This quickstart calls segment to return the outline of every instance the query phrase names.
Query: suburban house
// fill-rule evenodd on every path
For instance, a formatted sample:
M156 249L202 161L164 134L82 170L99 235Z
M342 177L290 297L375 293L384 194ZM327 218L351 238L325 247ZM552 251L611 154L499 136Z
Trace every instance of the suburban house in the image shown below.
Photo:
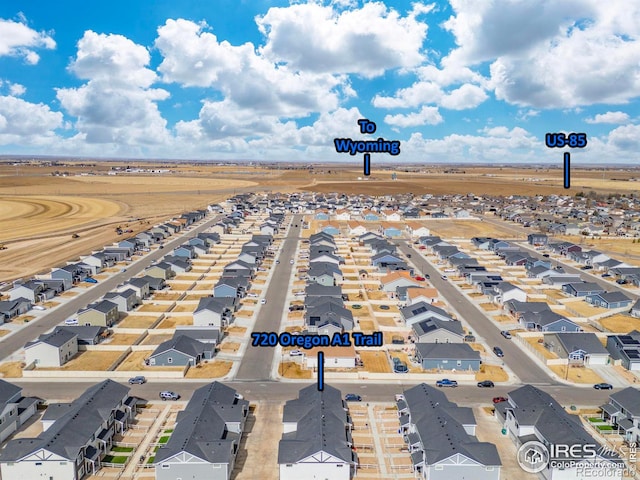
M305 314L305 323L309 332L314 333L330 335L337 332L338 333L352 330L354 325L354 320L352 312L343 306L331 301L327 301L307 306Z
M167 280L173 278L175 274L171 267L168 263L164 262L160 262L150 266L145 269L145 275L148 276L162 279Z
M395 271L386 275L380 279L382 291L389 292L395 292L397 287L402 286L414 286L418 287L422 286L420 282L411 277L410 272L406 271Z
M149 292L154 292L162 290L166 287L166 280L160 277L155 277L148 275L144 275L146 276L141 277L141 280L146 281L148 285Z
M466 343L415 343L415 352L416 358L424 370L431 370L472 371L476 372L480 370L481 361L479 352L473 349Z
M249 277L236 277L230 276L220 278L213 289L213 297L236 297L241 298L245 296L250 284Z
M640 332L635 330L625 335L611 335L607 337L607 341L606 348L610 355L615 360L620 361L621 365L628 370L635 371L640 371Z
M407 288L406 294L408 303L411 305L423 301L431 304L437 302L439 295L437 289L429 287L417 287L415 288Z
M324 368L339 368L348 369L356 367L356 353L354 345L349 346L313 347L309 349L305 350L304 360L304 364L307 369L316 369L318 365L318 352L323 352L324 356Z
M501 281L492 287L492 291L488 292L489 297L495 304L504 304L511 300L516 300L522 302L526 302L527 298L527 295L525 291L509 282Z
M599 284L592 282L579 282L575 283L569 283L562 285L562 290L569 295L577 297L585 297L589 295L595 295L600 293L604 293L605 290Z
M104 299L116 304L119 312L128 312L136 308L140 304L140 300L137 295L134 289L129 288L124 290L113 292L109 292L104 295Z
M220 342L221 334L220 328L212 327L200 327L189 325L178 325L175 330L174 337L181 335L184 335L202 343L216 345Z
M230 480L249 410L249 402L242 399L235 390L219 382L214 382L197 389L183 411L179 412L176 425L167 443L156 450L154 462L156 480L174 480L180 478L192 480Z
M43 401L36 397L24 397L22 394L22 387L15 385L0 378L0 442L4 442L10 435L16 431L30 418L37 412L37 406Z
M609 360L609 353L594 333L587 332L579 333L557 333L544 334L544 346L550 351L556 354L559 358L566 359L570 365L580 364L587 365L607 365Z
M640 318L640 299L636 301L636 302L632 307L630 311L631 316L636 318Z
M528 441L535 440L545 445L553 444L574 445L599 445L594 438L586 432L578 416L569 414L556 400L547 393L531 385L525 385L508 393L508 401L495 403L495 414L515 443L517 448ZM611 468L605 471L620 472L621 479L620 459L616 455L604 453L600 449L594 457L574 458L576 465L572 467L564 465L556 466L551 462L540 473L545 480L550 480L571 478L580 479L587 478L580 473L591 462L600 466L594 467L599 471L605 467L600 465L611 464ZM619 478L615 476L608 478Z
M38 280L31 280L20 284L14 284L14 288L8 291L9 296L9 300L15 300L20 298L24 298L28 300L33 304L39 302L48 300L54 297L57 291L47 287L47 285Z
M141 278L132 278L127 282L123 285L122 289L133 289L140 300L143 300L149 297L150 293L150 288L149 281L143 277Z
M415 323L434 318L444 321L449 321L454 320L447 312L440 308L422 301L416 303L400 309L400 312L407 326L411 326Z
M527 237L527 241L530 245L537 246L546 246L548 242L548 238L546 234L540 233L535 233L533 234L529 234Z
M538 312L526 312L521 315L519 321L525 328L532 331L551 332L579 332L582 330L580 326L567 318L549 309Z
M81 325L89 325L111 327L119 318L118 305L108 300L103 300L96 303L89 304L86 308L79 311L78 314L78 323Z
M300 390L297 399L286 401L283 412L283 436L279 443L278 452L279 476L280 480L293 480L317 478L332 480L350 480L355 474L357 463L357 456L352 446L351 425L341 392L335 388L325 384L323 391L318 390L316 385L311 385Z
M78 339L76 334L65 330L57 330L53 332L40 335L37 340L30 342L25 345L25 363L29 365L33 364L37 367L59 367L63 365L78 353Z
M219 329L233 322L233 312L235 309L236 301L235 297L204 297L199 300L199 304L193 314L193 326L213 326Z
M68 332L77 336L77 342L78 346L85 345L97 345L107 336L108 332L107 327L97 326L88 326L84 325L68 326L64 325L55 327L54 331L63 330Z
M402 395L396 396L400 430L411 456L411 466L416 477L425 480L466 480L471 479L500 480L501 463L496 446L490 443L478 441L476 435L476 422L472 408L460 407L449 401L443 391L423 383L404 391Z
M608 309L623 308L628 308L631 304L632 300L623 293L618 291L611 292L605 292L586 296L586 301L594 306Z
M435 318L429 319L413 323L412 327L416 343L462 343L464 340L464 331L460 321L445 321Z
M640 390L633 387L628 387L610 395L608 403L601 406L603 419L609 421L612 426L617 427L620 434L624 437L627 442L640 442Z
M32 306L32 302L25 298L20 297L12 300L8 300L0 301L0 323L6 322L19 315L26 313L30 310Z
M184 366L188 365L193 366L197 365L203 360L210 360L214 354L215 345L201 342L188 335L184 335L176 331L172 339L162 342L147 359L146 363L151 366Z
M54 404L49 405L42 419L43 431L36 438L23 438L10 440L0 454L0 473L3 480L45 479L50 480L79 480L88 475L93 475L101 468L102 460L111 447L114 435L125 431L135 414L136 399L128 395L129 388L109 379L88 388L79 398L70 403Z

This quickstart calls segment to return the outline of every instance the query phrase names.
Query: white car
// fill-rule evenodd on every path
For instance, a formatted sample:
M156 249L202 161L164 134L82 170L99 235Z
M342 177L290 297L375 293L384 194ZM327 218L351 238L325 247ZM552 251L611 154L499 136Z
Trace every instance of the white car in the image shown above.
M78 325L78 320L76 319L66 319L64 322L65 325L72 326Z
M263 299L260 300L260 304L264 304L263 305L267 303L267 300L263 298Z
M294 264L294 260L292 258L290 261L290 264Z
M301 351L296 349L289 352L289 356L302 356L305 354Z
M257 298L259 295L255 293L249 293L248 292L247 297L250 297Z
M46 308L42 306L38 305L36 305L31 307L33 308L31 309L43 311L47 309Z

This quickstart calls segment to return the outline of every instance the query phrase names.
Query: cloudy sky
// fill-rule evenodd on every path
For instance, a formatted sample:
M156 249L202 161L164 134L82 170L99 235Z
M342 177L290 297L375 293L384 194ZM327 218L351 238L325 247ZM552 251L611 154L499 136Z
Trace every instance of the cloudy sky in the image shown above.
M588 148L571 152L574 163L636 162L640 144L640 2L625 0L440 0L430 3L386 0L367 2L353 0L273 2L258 0L111 0L107 2L29 0L0 2L0 154L46 154L189 159L278 159L290 161L353 160L348 154L335 153L333 138L401 140L402 154L393 160L412 162L562 162L561 150L544 147L545 132L586 132ZM360 134L357 119L368 118L378 125L374 136ZM392 158L375 153L371 160Z

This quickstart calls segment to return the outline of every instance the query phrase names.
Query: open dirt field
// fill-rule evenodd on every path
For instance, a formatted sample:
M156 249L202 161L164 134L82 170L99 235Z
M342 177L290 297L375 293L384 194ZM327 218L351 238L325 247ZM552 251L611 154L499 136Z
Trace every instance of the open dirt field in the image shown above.
M502 367L494 365L483 364L480 368L480 371L476 373L476 380L479 381L487 380L491 380L495 382L504 382L508 380L508 375Z
M123 353L120 351L84 351L75 356L75 357L60 368L54 367L40 368L37 370L54 370L77 371L106 371L118 358Z
M299 379L307 379L312 378L312 371L303 369L298 363L292 362L284 362L279 364L279 375L286 378Z
M148 328L159 318L156 316L143 316L129 315L118 324L118 328Z
M18 361L12 362L7 362L0 364L0 377L9 378L18 378L22 377L22 362Z
M543 344L538 342L541 337L525 337L525 341L531 345L534 349L546 359L557 359L558 357L556 354L545 348Z
M170 169L169 173L158 175L106 175L113 165L122 167L123 163L99 163L89 166L66 160L64 166L45 166L35 163L17 168L9 164L0 164L0 223L12 226L0 232L0 243L6 243L9 248L0 252L0 281L41 272L118 239L115 227L122 224L136 233L186 210L203 207L209 203L218 202L235 193L266 190L289 192L298 190L380 195L411 192L416 195L465 193L507 195L515 193L526 195L564 194L561 169L541 169L470 167L456 173L444 173L444 167L425 167L413 172L399 171L397 180L391 181L391 171L374 170L371 176L363 180L361 168L350 166L334 166L309 170L270 169L259 166L239 165L229 166L150 163L144 166ZM603 171L589 171L573 168L572 173L572 190L594 191L604 193L637 191L637 183L627 181L635 172L610 172L602 179ZM434 223L430 226L435 234L448 235L442 229L453 228L452 235L467 235L464 229L474 228L473 235L495 235L501 233L500 227L487 226L485 222L462 222L460 226L450 227L451 221ZM51 176L54 171L68 172L68 176ZM78 233L81 237L71 240L72 233ZM626 244L621 252L632 248ZM303 235L311 234L311 230L304 230ZM621 180L610 180L612 175Z
M513 232L488 222L483 222L475 220L464 220L446 219L445 221L441 220L421 221L420 223L429 228L432 235L437 235L443 238L459 237L470 238L477 236L498 237L502 237L506 236L509 238L513 238Z

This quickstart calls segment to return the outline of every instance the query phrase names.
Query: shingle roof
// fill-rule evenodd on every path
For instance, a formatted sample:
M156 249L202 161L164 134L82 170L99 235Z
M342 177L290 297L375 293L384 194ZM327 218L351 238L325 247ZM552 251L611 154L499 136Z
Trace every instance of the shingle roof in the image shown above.
M40 335L37 340L27 343L24 348L28 348L37 344L44 343L52 346L59 347L65 344L78 335L70 331L65 330L61 330L57 329L52 332Z

